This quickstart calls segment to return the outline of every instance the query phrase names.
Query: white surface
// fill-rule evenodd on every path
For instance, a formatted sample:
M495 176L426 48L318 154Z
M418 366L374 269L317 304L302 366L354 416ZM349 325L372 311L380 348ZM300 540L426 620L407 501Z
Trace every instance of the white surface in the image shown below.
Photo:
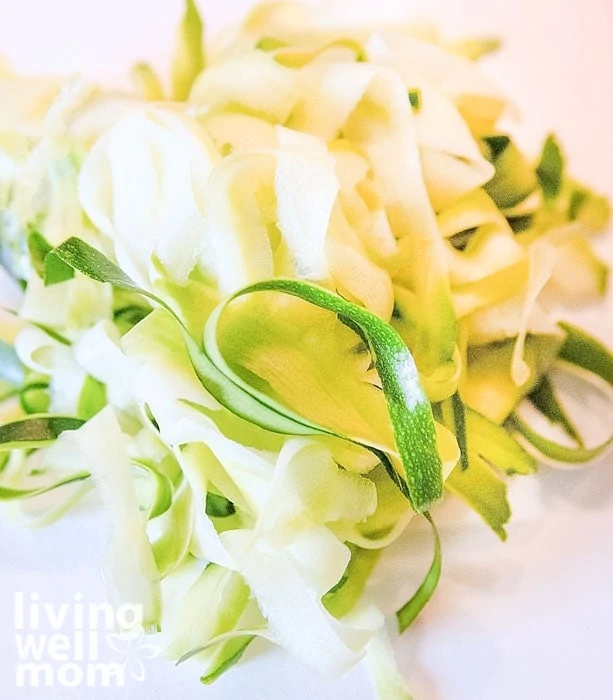
M613 538L613 476L610 457L592 467L578 472L542 470L537 478L514 481L511 498L516 513L505 545L455 503L446 507L441 519L445 561L443 579L433 603L406 636L394 643L398 660L417 700L574 700L578 698L605 698L613 696ZM518 128L522 143L535 150L545 131L554 127L566 148L574 172L613 195L613 89L613 4L608 0L515 0L416 0L410 4L419 17L432 17L451 34L487 32L504 36L506 49L488 64L488 70L517 102L525 121ZM104 689L18 689L14 687L15 646L12 599L15 591L38 592L45 601L71 601L77 591L93 602L105 598L98 567L105 540L104 521L93 499L71 517L46 530L29 532L0 521L0 676L3 698L96 699L238 698L242 700L319 698L365 700L372 697L365 671L359 667L335 685L325 683L278 651L253 649L246 661L210 688L199 686L197 667L176 668L158 659L146 662L146 681L132 681L123 692ZM87 3L80 0L0 0L0 51L8 55L19 69L30 71L82 71L113 83L125 81L126 68L135 59L154 58L161 67L166 64L180 6L180 1L114 0ZM386 597L390 612L410 594L428 558L428 540L418 536L403 542L373 582L374 588L396 589L396 600ZM211 28L217 27L251 3L241 0L201 0ZM592 329L613 345L611 298L604 307L586 315ZM394 16L385 8L408 3L346 1L348 12L355 13L358 6L375 6L378 16ZM610 237L600 248L610 248Z

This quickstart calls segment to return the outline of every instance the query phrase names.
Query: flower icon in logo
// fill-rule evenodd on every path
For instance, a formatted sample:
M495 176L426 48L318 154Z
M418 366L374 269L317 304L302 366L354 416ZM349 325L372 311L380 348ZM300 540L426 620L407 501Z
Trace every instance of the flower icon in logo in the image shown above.
M116 652L119 658L117 662L124 669L129 672L132 678L137 681L142 682L145 677L145 668L142 660L154 658L161 654L161 649L156 645L145 642L145 633L142 625L137 625L128 631L119 633L111 633L106 635L106 639L107 643L112 650Z

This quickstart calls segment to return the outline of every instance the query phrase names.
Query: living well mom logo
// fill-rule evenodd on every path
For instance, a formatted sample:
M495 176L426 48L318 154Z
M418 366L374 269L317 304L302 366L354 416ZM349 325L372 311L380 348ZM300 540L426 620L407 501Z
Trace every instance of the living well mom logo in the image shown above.
M77 593L71 602L53 603L42 600L40 594L17 592L14 597L14 618L17 659L15 677L16 687L123 687L129 677L140 682L145 678L145 661L161 654L160 648L146 641L142 625L142 606L126 604L116 608L108 603L84 603L82 594Z

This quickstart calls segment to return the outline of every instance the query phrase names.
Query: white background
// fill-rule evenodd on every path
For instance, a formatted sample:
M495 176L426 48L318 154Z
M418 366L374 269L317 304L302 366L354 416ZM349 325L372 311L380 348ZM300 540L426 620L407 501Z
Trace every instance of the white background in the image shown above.
M610 457L587 469L561 472L544 468L536 478L514 481L510 497L516 514L505 545L455 503L440 513L445 558L443 580L432 604L405 637L395 643L398 660L417 700L567 700L613 698L613 478ZM514 128L522 144L535 152L545 132L553 127L561 138L574 173L613 196L613 5L611 0L417 0L410 2L347 2L341 3L352 16L361 13L392 18L402 15L435 19L449 35L487 33L503 36L506 48L486 68L518 104L523 121ZM198 667L175 668L162 660L148 661L146 682L132 682L125 691L77 689L18 689L14 687L13 592L39 592L45 601L70 602L77 591L93 602L105 599L98 568L105 541L105 524L94 499L74 515L45 531L24 531L0 519L0 677L3 698L95 699L253 699L307 698L367 700L372 696L365 670L358 668L334 685L324 682L279 651L253 647L243 664L208 689L198 685ZM42 72L83 72L112 84L125 83L127 66L144 57L166 67L181 6L180 0L0 0L0 52L12 59L18 70ZM384 591L390 612L411 593L428 558L428 539L419 532L401 543L372 585ZM251 4L245 0L200 0L211 29L216 29ZM583 317L592 330L613 345L611 294L606 304ZM611 237L600 242L600 248L611 261Z

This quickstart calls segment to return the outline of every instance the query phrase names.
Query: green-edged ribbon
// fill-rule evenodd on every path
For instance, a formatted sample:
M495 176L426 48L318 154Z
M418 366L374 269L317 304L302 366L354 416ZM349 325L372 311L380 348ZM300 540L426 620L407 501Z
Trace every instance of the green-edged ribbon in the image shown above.
M207 391L233 413L273 432L296 435L330 434L364 444L360 441L311 422L253 388L232 371L222 356L217 343L217 323L226 306L239 297L258 292L270 291L292 295L336 314L362 337L369 347L382 383L399 455L403 465L406 487L403 491L417 512L424 512L442 497L443 487L442 464L437 450L434 421L429 403L421 386L413 358L403 341L389 325L363 308L312 284L291 280L278 279L255 284L241 290L218 306L206 323L204 348L188 333L175 312L166 302L150 292L141 288L113 262L80 239L71 238L47 254L45 261L45 284L54 284L66 279L66 269L78 271L92 279L110 284L117 288L142 294L169 311L181 324L188 353L196 374ZM390 473L389 460L383 460Z

